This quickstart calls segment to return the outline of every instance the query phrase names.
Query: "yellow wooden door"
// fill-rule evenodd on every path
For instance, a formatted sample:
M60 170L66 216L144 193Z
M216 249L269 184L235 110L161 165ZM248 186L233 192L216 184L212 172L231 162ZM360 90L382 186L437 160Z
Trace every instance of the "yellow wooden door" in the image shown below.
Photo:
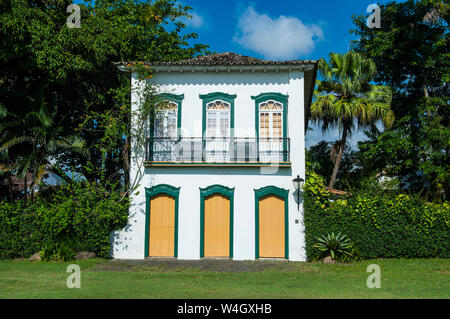
M175 199L167 194L160 194L151 198L150 205L149 249L149 257L174 257L175 223Z
M204 257L229 257L230 245L230 199L220 194L214 194L205 198L204 209Z
M259 204L259 257L264 258L285 258L285 201L281 198L275 195L268 195L260 199Z

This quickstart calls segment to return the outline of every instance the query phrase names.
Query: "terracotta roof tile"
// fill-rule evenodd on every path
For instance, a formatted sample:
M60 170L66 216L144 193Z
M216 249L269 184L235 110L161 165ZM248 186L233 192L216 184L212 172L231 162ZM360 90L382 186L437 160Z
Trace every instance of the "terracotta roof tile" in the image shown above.
M326 190L331 193L333 194L340 195L345 195L349 194L349 195L351 194L345 191L334 189L327 187L326 186Z
M175 66L184 66L197 65L201 66L208 65L214 66L215 65L280 65L305 64L315 64L318 62L314 60L291 60L281 61L265 60L229 52L214 54L187 59L178 61L168 62L146 62L143 64L157 66L157 65L164 66L174 65ZM134 61L132 62L120 62L115 64L122 65L133 65L139 63Z

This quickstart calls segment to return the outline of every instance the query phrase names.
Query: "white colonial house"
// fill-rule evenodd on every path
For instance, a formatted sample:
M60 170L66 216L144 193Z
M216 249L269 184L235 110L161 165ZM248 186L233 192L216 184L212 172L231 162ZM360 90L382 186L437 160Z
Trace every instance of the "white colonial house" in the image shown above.
M119 70L131 72L132 90L132 110L138 110L144 86L148 83L157 90L156 110L149 120L149 129L145 151L132 150L130 179L139 185L132 194L128 227L112 235L112 254L114 258L141 259L149 257L169 257L181 259L226 258L237 260L252 260L260 258L274 258L302 261L306 260L301 191L295 189L293 181L296 177L305 178L305 133L317 69L317 62L308 60L268 61L231 53L223 53L174 62L142 63L153 71L153 77L140 81L133 62L118 63Z

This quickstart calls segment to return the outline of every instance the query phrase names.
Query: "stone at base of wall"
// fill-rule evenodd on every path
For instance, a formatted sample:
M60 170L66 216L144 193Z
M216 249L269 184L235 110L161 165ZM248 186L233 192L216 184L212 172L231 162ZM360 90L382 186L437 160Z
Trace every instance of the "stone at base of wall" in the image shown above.
M38 253L40 252L36 253L29 257L28 260L33 261L40 261L41 259L40 253Z
M81 252L77 252L74 257L76 261L77 260L83 260L93 258L97 257L95 256L97 255L93 252L85 251L79 251Z

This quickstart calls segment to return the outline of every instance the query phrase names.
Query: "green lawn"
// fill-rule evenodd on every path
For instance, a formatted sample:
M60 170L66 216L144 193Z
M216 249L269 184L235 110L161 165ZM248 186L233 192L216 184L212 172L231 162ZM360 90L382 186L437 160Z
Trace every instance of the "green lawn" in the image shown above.
M77 263L81 268L81 289L69 289L65 286L67 277L66 268L69 263L19 261L5 260L0 261L0 298L450 298L450 259L385 259L366 261L350 265L335 265L308 263L290 263L282 271L273 269L256 272L221 273L190 268L177 268L169 270L156 267L135 266L120 270L104 270L105 260L96 259ZM373 263L378 264L381 268L381 288L366 288L366 279L370 274L366 272L366 266Z

